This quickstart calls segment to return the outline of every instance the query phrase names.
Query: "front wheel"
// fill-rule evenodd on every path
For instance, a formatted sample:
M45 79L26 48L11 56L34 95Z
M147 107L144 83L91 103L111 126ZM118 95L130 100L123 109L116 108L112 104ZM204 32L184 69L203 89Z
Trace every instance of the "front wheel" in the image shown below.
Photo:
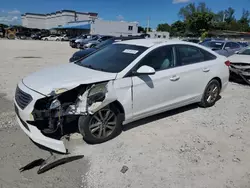
M107 107L102 109L92 115L82 116L79 118L78 125L79 130L82 135L84 140L88 143L92 144L96 144L105 142L115 137L121 133L122 128L122 124L120 120L119 119L119 112L114 107L110 106Z
M219 97L220 91L221 90L220 83L215 79L214 79L210 81L206 87L204 92L202 98L201 102L199 104L200 106L205 108L213 106L215 104Z
M79 49L80 49L81 45L80 43L77 43L76 47Z

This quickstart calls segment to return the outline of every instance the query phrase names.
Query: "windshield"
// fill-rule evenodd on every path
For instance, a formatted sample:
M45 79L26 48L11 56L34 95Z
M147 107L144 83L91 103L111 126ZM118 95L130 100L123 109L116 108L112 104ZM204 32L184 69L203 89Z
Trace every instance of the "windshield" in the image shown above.
M120 72L125 68L141 54L147 49L146 47L124 44L111 44L106 47L101 49L89 56L88 56L84 59L75 63L81 66L93 69L107 72L116 73Z
M245 49L239 52L238 54L245 55L250 55L250 48L246 48L248 49Z
M113 43L114 41L114 39L109 39L107 40L102 42L95 46L95 48L99 49L103 47Z
M217 49L222 49L224 45L224 42L214 41L207 41L200 44L202 44L202 45L210 48Z

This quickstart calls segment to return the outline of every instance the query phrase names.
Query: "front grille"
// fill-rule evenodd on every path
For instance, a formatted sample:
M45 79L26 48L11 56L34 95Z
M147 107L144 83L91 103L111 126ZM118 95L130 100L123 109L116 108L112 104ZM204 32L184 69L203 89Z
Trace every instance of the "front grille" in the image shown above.
M21 109L24 109L32 100L32 99L31 95L28 94L23 91L18 87L16 88L15 99L18 105Z

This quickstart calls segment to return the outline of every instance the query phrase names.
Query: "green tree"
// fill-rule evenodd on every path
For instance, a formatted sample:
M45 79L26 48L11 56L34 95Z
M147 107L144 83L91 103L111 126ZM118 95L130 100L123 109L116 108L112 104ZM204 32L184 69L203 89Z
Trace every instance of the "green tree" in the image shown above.
M250 12L247 10L243 9L242 15L240 19L239 18L238 23L240 30L240 31L245 32L249 31L250 27L249 29L249 25L250 17L249 19L250 15Z
M145 29L141 26L138 26L138 33L145 33Z
M170 34L172 36L184 36L184 34L186 30L186 23L181 21L177 21L175 22L171 25L171 29Z
M190 17L187 21L188 25L188 29L195 34L200 35L201 35L202 32L207 31L211 28L212 24L212 20L214 15L212 13L206 12L197 12L193 13L192 17Z
M163 31L170 32L171 30L171 26L167 23L163 23L165 24L158 24L157 29L157 31Z
M179 16L185 20L189 19L192 15L192 14L196 12L196 8L195 3L191 3L187 5L186 6L181 8L178 14L179 14Z
M231 23L232 21L236 20L234 15L235 11L233 8L230 7L226 10L225 10L224 14L225 12L225 20L227 23Z

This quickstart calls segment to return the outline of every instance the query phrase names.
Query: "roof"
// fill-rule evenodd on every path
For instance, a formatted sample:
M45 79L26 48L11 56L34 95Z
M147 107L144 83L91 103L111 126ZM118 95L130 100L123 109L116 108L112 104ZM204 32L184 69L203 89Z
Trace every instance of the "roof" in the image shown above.
M139 46L150 47L157 44L161 43L166 42L166 40L160 39L136 39L134 40L130 40L118 42L120 44L124 44L135 45Z
M135 39L133 40L127 40L119 42L116 43L119 44L125 44L141 46L147 47L151 47L155 45L163 43L170 44L190 44L195 45L192 43L183 41L176 39Z
M97 16L98 14L99 13L91 12L79 12L72 10L60 10L62 11L58 11L50 13L44 14L36 13L32 13L28 12L24 14L20 15L23 16L29 15L44 16L53 14L65 12L69 12L79 14L94 16Z

